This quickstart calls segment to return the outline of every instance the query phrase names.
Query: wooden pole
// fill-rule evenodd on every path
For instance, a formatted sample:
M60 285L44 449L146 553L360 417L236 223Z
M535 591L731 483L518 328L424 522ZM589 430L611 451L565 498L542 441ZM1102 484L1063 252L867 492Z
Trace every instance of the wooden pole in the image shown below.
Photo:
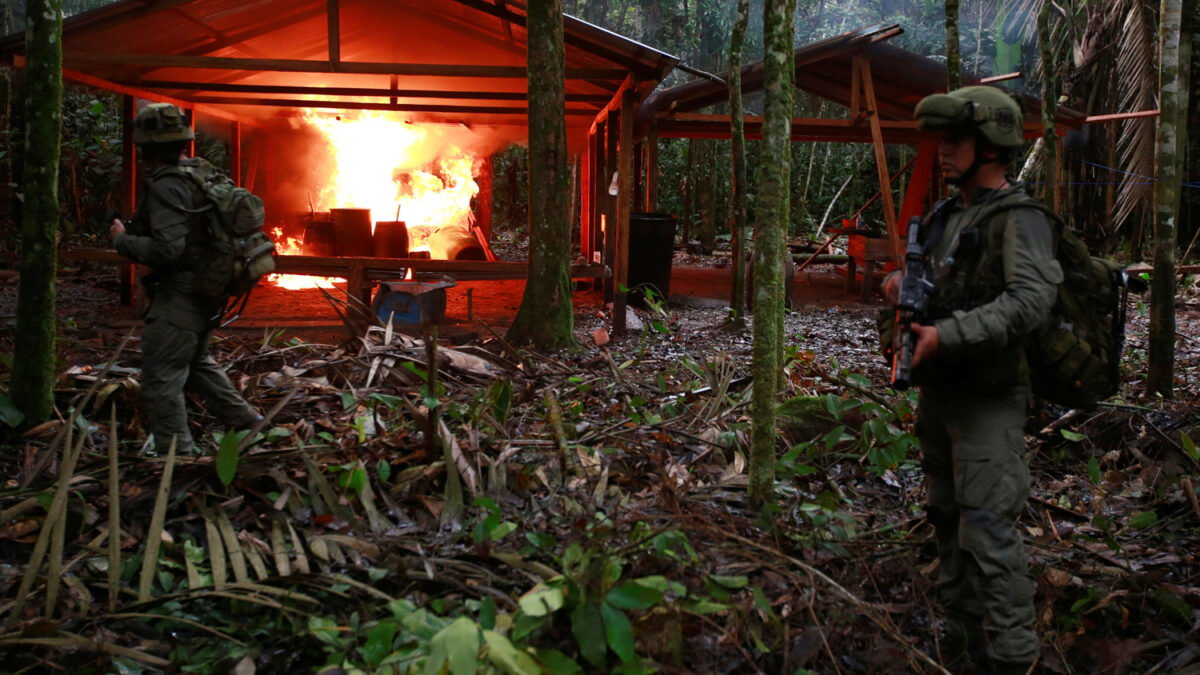
M586 145L580 167L580 250L585 262L593 262L594 243L593 238L593 230L594 224L592 208L595 177L594 159L596 150L595 130L588 132Z
M647 150L646 171L646 211L652 213L657 212L658 194L659 165L658 156L658 140L656 128L652 127L646 141Z
M898 266L902 265L903 253L896 221L897 217L890 187L890 178L887 166L885 149L880 125L872 75L869 64L862 56L855 56L854 60L858 63L864 92L868 118L871 129L881 192L882 204L893 261Z
M633 138L635 94L634 89L630 88L625 90L622 96L620 115L620 145L618 174L618 193L616 206L617 216L617 255L614 273L616 280L616 291L614 299L614 334L622 334L626 329L626 315L628 272L630 225L630 214L633 201L632 189L633 157L634 153Z
M327 0L327 14L326 12L328 35L328 50L329 62L333 70L336 71L340 68L340 23L339 0Z
M230 162L231 166L230 171L231 178L236 185L242 185L242 171L241 122L230 122Z
M616 199L610 192L611 181L618 165L617 150L617 142L619 126L619 110L609 110L606 123L606 157L599 187L603 199L604 237L604 261L613 269L614 275L605 279L605 302L614 302L617 245L616 241L617 222L616 217Z
M123 217L131 217L136 205L136 156L133 138L133 123L136 113L136 99L131 95L123 95L122 100L122 159L120 183L120 207ZM136 266L130 263L121 266L120 283L120 301L123 306L134 306L134 286L136 275Z

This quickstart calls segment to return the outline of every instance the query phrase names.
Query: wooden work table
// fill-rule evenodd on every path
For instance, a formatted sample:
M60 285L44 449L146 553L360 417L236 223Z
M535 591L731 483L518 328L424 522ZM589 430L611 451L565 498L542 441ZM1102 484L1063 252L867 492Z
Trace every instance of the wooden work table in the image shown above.
M457 261L410 258L327 257L293 255L276 255L276 273L297 275L345 278L349 289L357 289L356 296L366 303L370 303L372 285L375 281L395 279L408 271L438 273L458 281L522 279L528 276L528 262ZM131 265L128 260L112 249L77 248L65 250L62 255L63 260L87 261L118 265ZM608 278L612 272L603 264L580 264L571 266L571 278ZM129 304L132 297L132 289L124 289L124 283L132 284L132 275L123 275L122 301Z

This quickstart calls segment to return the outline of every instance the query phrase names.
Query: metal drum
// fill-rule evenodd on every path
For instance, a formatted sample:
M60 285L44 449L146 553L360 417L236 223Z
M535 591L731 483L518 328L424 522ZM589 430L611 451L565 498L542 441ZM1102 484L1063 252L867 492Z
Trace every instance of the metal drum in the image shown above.
M331 214L335 230L335 247L337 256L371 257L374 249L371 226L371 209L332 209Z
M381 221L376 223L373 238L373 256L380 258L403 258L408 257L408 247L409 243L406 225L404 221Z
M336 238L333 220L312 220L305 227L303 237L303 253L308 256L331 257L336 255Z

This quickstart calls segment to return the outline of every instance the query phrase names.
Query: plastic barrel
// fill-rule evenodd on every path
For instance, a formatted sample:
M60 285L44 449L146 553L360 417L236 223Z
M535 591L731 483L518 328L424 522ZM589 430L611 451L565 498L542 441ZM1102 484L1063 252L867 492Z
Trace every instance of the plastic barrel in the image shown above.
M676 217L670 214L635 212L630 214L630 233L628 263L628 286L631 290L629 301L644 306L644 289L652 287L657 301L663 301L668 297L673 256L676 225Z
M371 209L332 209L331 214L335 230L335 247L337 256L371 257L374 249L371 226Z
M376 223L373 238L373 256L381 258L403 258L408 257L408 236L405 221L381 221Z

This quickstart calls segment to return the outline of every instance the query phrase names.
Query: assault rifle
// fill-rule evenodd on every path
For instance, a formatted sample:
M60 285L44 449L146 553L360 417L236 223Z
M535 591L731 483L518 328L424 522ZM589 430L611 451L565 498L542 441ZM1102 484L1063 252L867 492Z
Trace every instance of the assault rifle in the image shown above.
M904 266L904 273L899 291L893 335L893 363L891 383L895 390L904 391L911 386L911 363L917 335L909 327L912 322L920 323L926 319L930 299L934 286L927 278L922 246L918 241L921 218L914 216L908 224L908 238Z

